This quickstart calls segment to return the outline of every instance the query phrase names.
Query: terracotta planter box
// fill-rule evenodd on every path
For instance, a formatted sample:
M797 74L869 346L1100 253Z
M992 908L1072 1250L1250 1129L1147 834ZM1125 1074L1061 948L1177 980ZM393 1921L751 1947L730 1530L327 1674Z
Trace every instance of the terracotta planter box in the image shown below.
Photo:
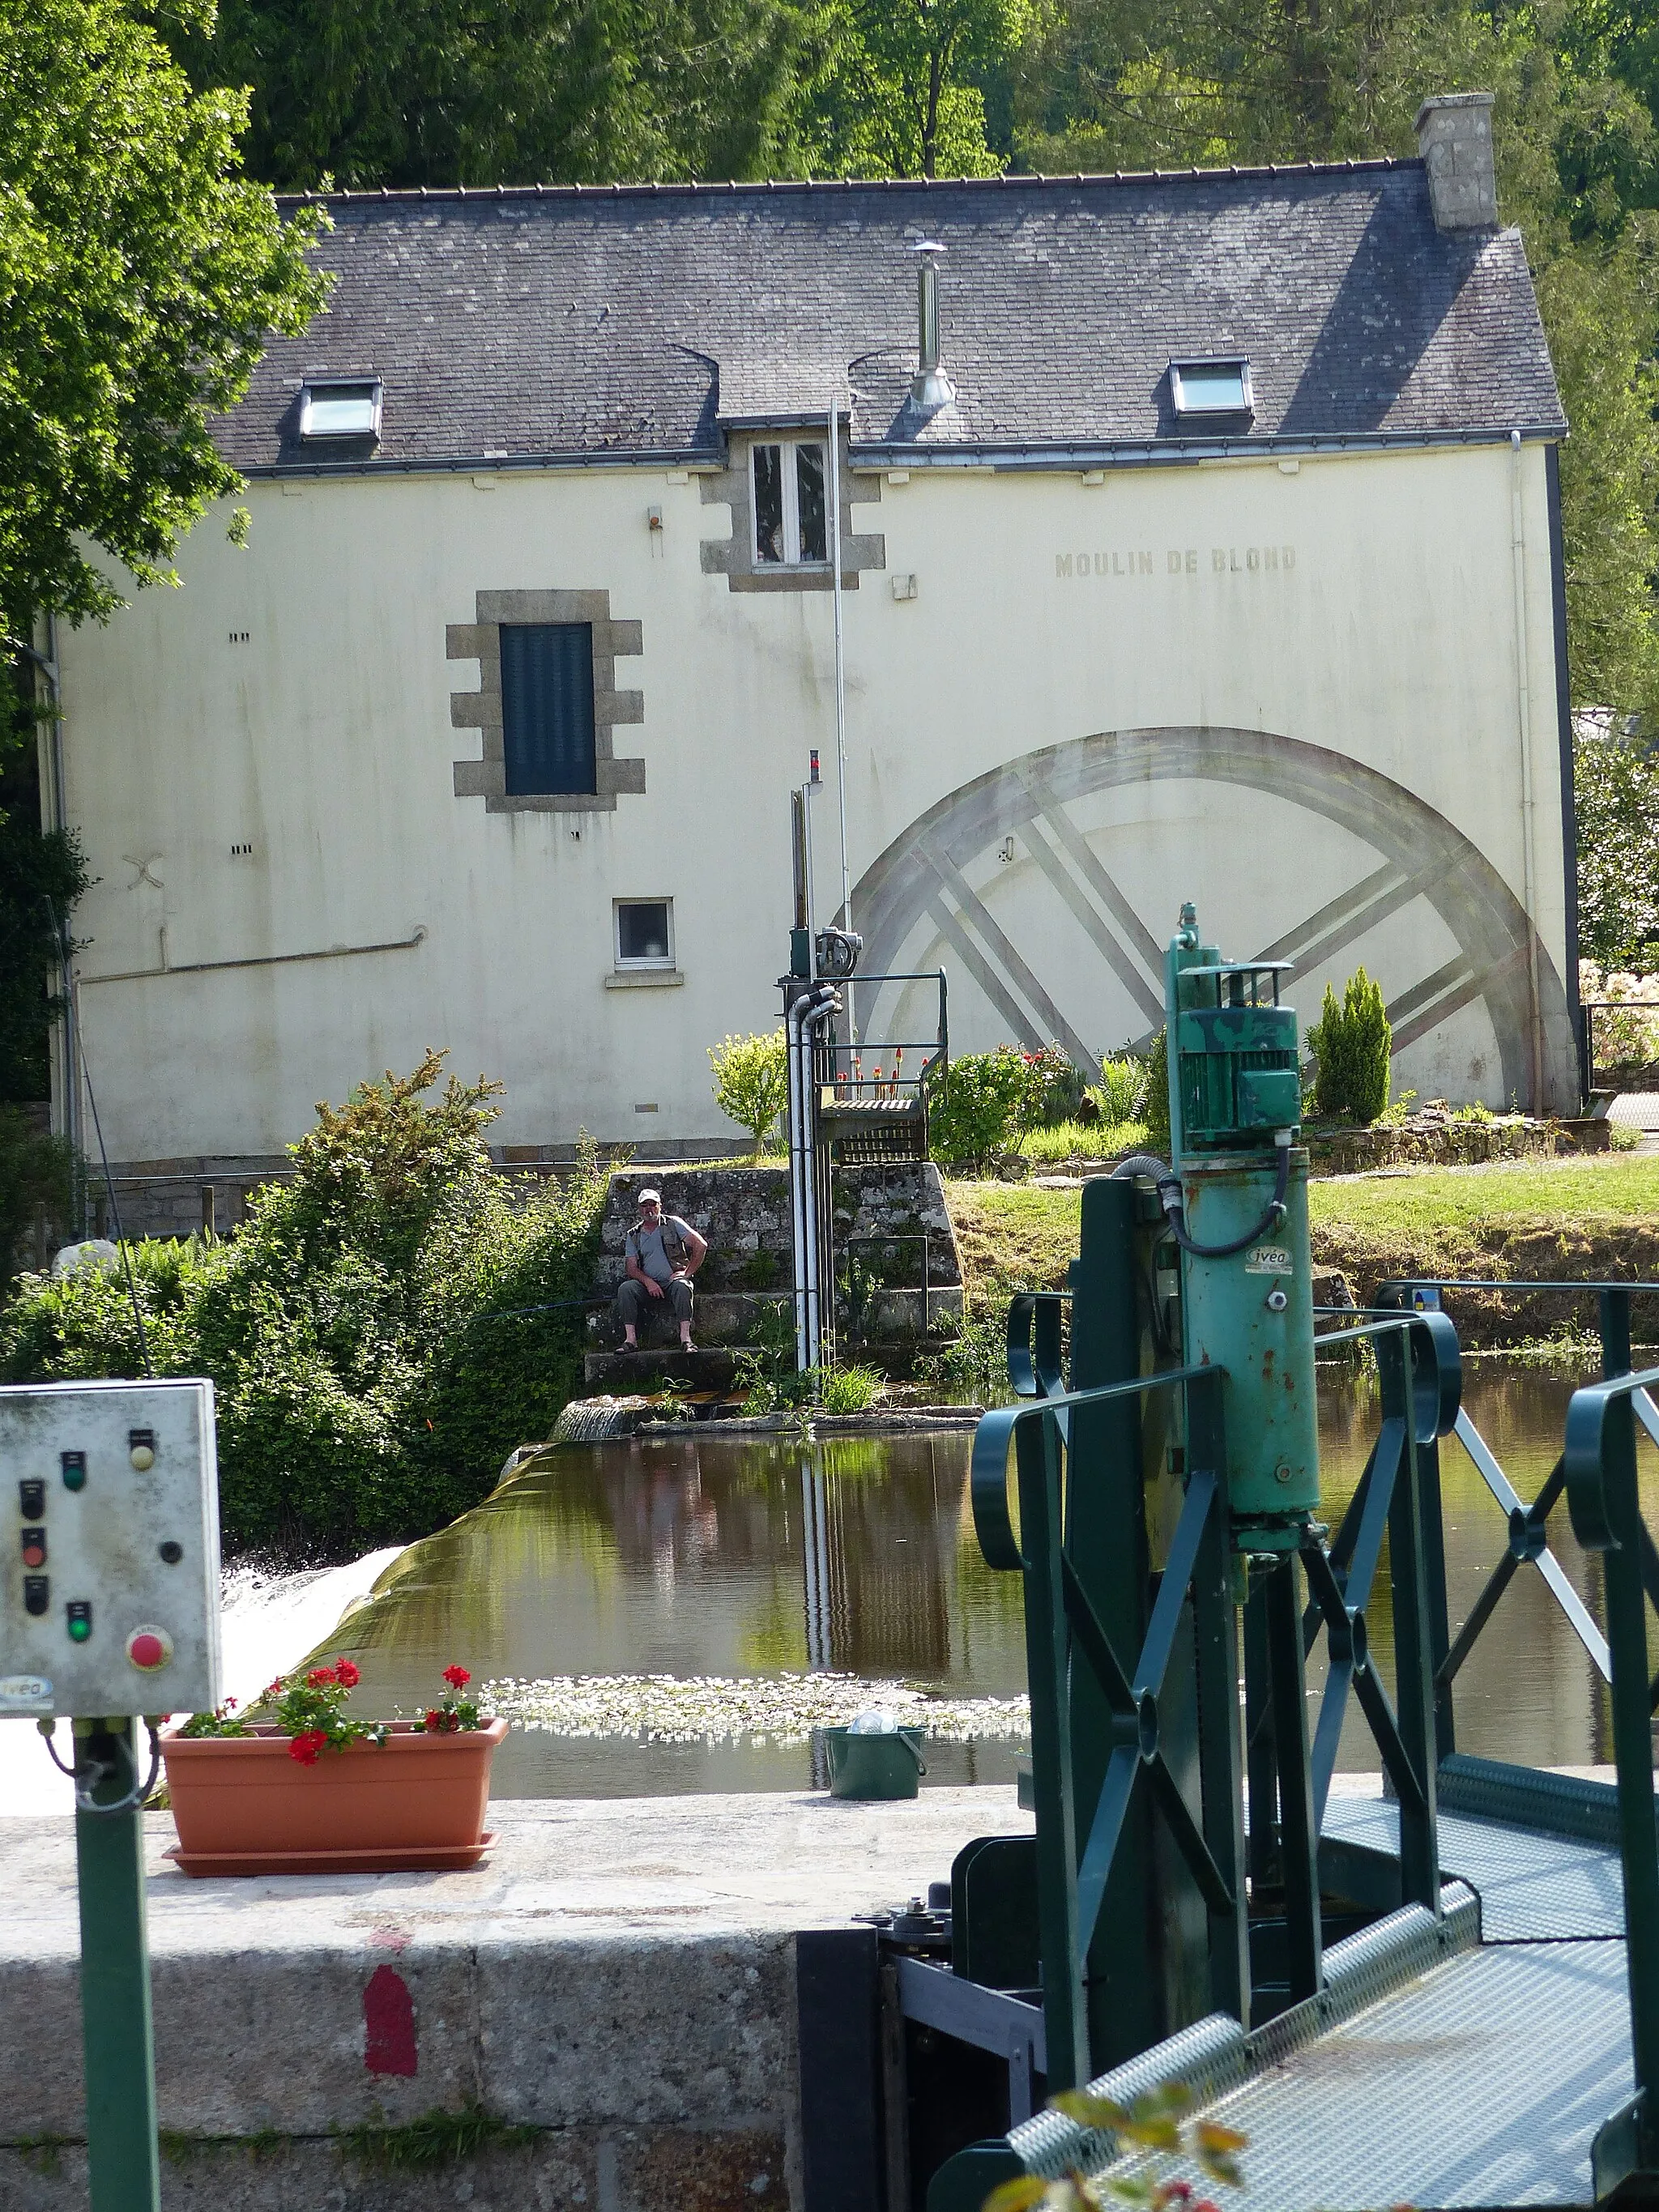
M491 1758L508 1729L499 1718L479 1730L434 1735L413 1723L395 1723L386 1744L354 1743L343 1752L325 1750L310 1767L291 1758L289 1735L264 1727L246 1737L189 1738L168 1729L161 1740L179 1844L170 1853L185 1873L197 1875L450 1869L476 1864L490 1838L483 1832Z

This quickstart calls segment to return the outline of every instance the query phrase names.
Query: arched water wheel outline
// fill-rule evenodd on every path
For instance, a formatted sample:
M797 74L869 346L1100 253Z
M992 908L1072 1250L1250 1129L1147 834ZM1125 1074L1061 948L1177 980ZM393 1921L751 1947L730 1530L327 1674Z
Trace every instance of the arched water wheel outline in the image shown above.
M1436 910L1458 946L1452 958L1391 996L1388 1009L1398 1053L1479 999L1484 1001L1500 1052L1503 1097L1547 1104L1577 1095L1577 1059L1570 1011L1559 973L1509 885L1469 839L1422 799L1376 769L1308 742L1260 731L1176 726L1097 733L1024 755L969 781L933 805L895 839L860 878L853 898L854 920L866 940L861 967L871 975L915 963L903 956L914 932L925 920L1028 1049L1056 1040L1082 1062L1091 1050L966 877L974 862L1013 832L1110 968L1152 1032L1163 1023L1163 947L1066 811L1069 803L1115 788L1173 780L1230 783L1261 792L1343 828L1378 855L1378 866L1249 957L1293 961L1300 969L1336 962L1347 946L1420 896ZM1534 1082L1528 946L1535 949L1542 1064Z

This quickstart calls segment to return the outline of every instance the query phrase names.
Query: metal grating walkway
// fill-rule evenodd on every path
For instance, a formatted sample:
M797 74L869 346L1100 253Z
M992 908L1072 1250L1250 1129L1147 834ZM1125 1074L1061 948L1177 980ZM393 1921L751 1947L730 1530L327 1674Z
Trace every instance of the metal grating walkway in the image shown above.
M1621 1871L1617 1851L1527 1829L1443 1814L1437 1822L1442 1874L1466 1880L1481 1899L1481 1941L1486 1945L1621 1938L1624 1932ZM1327 1807L1324 1833L1397 1856L1398 1808L1388 1801L1332 1797Z
M1481 1939L1319 2033L1274 2050L1273 2024L1261 2035L1247 2079L1217 2088L1201 2108L1250 2138L1243 2166L1255 2212L1370 2212L1401 2204L1425 2212L1499 2212L1499 2208L1591 2205L1590 2146L1598 2130L1633 2092L1619 1856L1596 1845L1494 1823L1444 1815L1438 1825L1443 1870L1468 1882L1481 1899ZM1331 1799L1324 1832L1390 1854L1397 1850L1397 1808L1382 1800ZM1158 2074L1156 2053L1136 2063Z

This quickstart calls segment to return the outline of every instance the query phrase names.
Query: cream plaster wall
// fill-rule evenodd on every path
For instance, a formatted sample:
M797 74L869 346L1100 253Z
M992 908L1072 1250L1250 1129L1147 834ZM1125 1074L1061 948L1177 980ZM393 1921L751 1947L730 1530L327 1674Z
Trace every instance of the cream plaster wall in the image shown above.
M597 470L254 483L249 547L235 550L210 517L183 548L180 590L145 592L109 625L62 640L69 805L99 880L80 915L82 1024L112 1158L275 1152L362 1074L447 1045L455 1068L505 1080L502 1142L720 1134L703 1048L725 1032L771 1023L789 924L786 794L817 744L832 787L817 810L819 887L836 879L830 596L736 593L699 568L699 539L724 534L726 511L659 472ZM1545 961L1564 971L1565 922L1544 452L1495 447L1111 471L1097 488L1070 474L916 471L857 514L918 594L899 603L879 573L846 595L849 838L854 880L930 806L1000 762L1103 731L1200 726L1268 732L1342 753L1410 788L1472 840L1534 914ZM607 814L495 814L453 794L452 763L477 754L477 733L451 727L450 694L477 684L477 665L445 659L445 624L470 622L477 590L608 589L613 619L642 622L643 655L617 661L617 684L644 692L644 724L617 732L617 751L644 754L647 790ZM1358 840L1267 793L1152 782L1079 803L1074 813L1159 938L1194 890L1210 935L1245 954L1377 865ZM1112 1044L1146 1024L1025 854L1004 866L988 852L970 872L1091 1044ZM672 896L683 988L608 991L613 897ZM1401 1081L1492 1100L1491 1024L1478 1002L1402 1056ZM1371 948L1392 993L1447 957L1420 901ZM407 939L419 945L346 957L100 982L99 976ZM1519 486L1533 817L1527 855L1511 520ZM953 968L955 1041L992 1043L1008 1025ZM1291 996L1313 1017L1318 965Z

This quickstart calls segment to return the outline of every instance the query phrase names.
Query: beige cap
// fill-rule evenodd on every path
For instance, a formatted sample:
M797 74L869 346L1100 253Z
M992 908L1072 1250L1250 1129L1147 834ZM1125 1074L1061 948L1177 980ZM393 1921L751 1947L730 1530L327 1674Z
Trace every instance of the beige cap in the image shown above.
M638 1193L638 1202L641 1205L648 1201L661 1206L660 1192L652 1188L644 1188Z

